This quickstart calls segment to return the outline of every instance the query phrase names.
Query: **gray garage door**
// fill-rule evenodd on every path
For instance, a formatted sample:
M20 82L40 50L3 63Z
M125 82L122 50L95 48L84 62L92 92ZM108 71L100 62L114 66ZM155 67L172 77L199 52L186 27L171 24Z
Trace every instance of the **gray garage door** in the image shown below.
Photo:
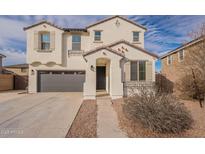
M85 81L85 72L83 71L38 71L38 91L41 92L82 92L83 90L83 84Z

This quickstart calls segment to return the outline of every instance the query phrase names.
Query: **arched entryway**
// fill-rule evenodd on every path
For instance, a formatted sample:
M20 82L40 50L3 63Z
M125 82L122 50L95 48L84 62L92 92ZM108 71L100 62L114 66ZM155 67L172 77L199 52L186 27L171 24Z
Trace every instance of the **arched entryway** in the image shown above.
M99 87L96 86L97 82L101 82L102 79L97 80L98 74L100 77L104 76L105 77L103 83L101 84L102 88L106 90L106 92L110 95L112 99L121 98L123 95L123 83L122 83L120 62L122 58L125 58L123 56L116 53L111 50L113 49L106 48L102 48L88 53L84 55L87 64L86 71L86 79L84 85L84 99L96 99L96 91ZM99 69L101 68L99 67L105 67L103 68ZM100 75L99 74L100 71Z
M110 59L106 58L100 58L96 59L96 91L100 93L109 94L110 90Z

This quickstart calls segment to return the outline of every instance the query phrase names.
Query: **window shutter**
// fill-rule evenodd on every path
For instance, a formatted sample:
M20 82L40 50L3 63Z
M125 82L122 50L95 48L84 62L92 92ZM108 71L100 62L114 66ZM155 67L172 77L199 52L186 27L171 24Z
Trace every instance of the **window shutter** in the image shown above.
M55 50L55 32L53 30L50 34L50 46L51 50Z
M39 40L39 36L38 32L34 32L34 50L38 50L39 48L39 44L40 44Z
M125 71L124 69L125 76L125 81L130 81L130 62L126 62L124 65L124 66Z
M151 61L147 61L146 64L146 81L150 81L148 82L152 81L152 62Z

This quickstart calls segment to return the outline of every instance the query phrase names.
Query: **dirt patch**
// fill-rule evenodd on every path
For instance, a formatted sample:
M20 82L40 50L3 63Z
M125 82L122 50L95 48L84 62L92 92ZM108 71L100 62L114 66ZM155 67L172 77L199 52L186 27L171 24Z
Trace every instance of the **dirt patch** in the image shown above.
M97 105L95 100L85 100L82 104L78 113L74 121L73 122L71 127L66 137L69 138L93 138L97 137Z
M193 129L188 130L179 134L164 134L156 133L145 128L144 129L140 122L134 121L133 121L126 116L123 111L122 104L124 103L123 99L113 100L113 107L117 113L119 121L120 128L124 131L127 132L128 137L140 138L141 137L205 137L205 108L202 109L200 108L198 103L193 101L186 101L182 100L182 101L189 110L190 110L194 120L196 120L194 122Z
M182 101L191 113L193 117L194 121L193 129L188 130L186 133L187 136L192 137L203 137L204 139L205 135L205 107L203 108L201 108L198 101L192 101L182 100Z

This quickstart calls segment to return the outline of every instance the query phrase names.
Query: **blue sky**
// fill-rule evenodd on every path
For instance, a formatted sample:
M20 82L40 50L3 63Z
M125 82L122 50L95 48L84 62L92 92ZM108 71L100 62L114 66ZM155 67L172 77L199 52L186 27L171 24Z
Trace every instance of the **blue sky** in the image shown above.
M54 23L59 26L64 27L79 28L83 28L90 24L107 17L108 16L75 16L70 16L0 16L0 53L4 54L8 57L4 61L4 65L16 64L25 62L26 40L25 32L23 31L23 27L25 27L41 20L47 20ZM176 48L181 45L187 41L192 40L188 35L191 31L195 30L203 23L205 23L205 16L170 16L154 15L155 16L132 15L126 16L126 17L148 28L148 30L145 34L145 48L149 51L160 55L165 53ZM160 68L160 62L156 62L157 70L161 69Z

